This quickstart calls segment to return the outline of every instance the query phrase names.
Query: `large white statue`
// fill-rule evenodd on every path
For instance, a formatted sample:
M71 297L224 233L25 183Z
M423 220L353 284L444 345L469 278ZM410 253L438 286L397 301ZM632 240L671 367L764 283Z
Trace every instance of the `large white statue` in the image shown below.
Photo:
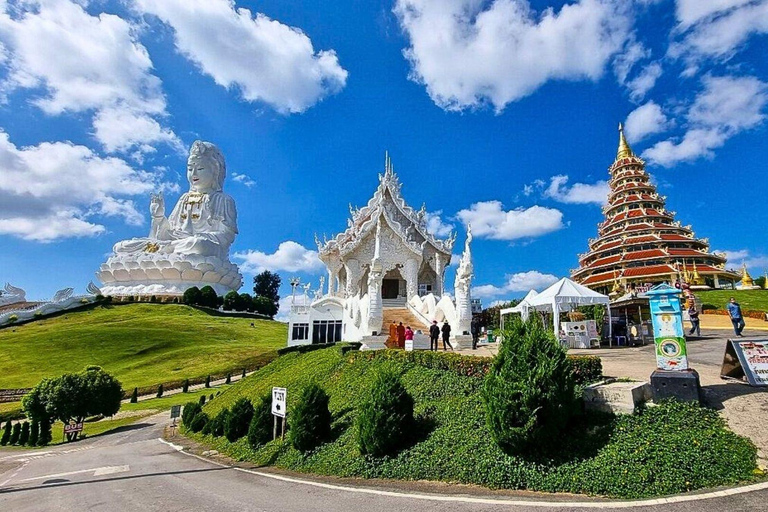
M471 230L471 225L468 225L464 251L457 269L454 285L454 290L456 297L456 308L458 319L458 335L469 331L472 319L470 286L473 275L473 266L470 246L473 238Z
M223 191L226 168L224 157L217 147L209 142L195 141L190 151L187 167L187 177L190 187L189 191L183 194L167 218L163 194L152 194L150 203L151 225L149 236L122 241L115 244L112 254L96 275L105 286L100 291L105 295L180 295L189 287L210 285L221 295L241 287L242 279L237 267L228 260L229 249L237 234L237 214L234 200Z
M5 305L24 302L26 301L26 294L24 290L13 286L9 283L5 283L4 289L0 290L0 305Z

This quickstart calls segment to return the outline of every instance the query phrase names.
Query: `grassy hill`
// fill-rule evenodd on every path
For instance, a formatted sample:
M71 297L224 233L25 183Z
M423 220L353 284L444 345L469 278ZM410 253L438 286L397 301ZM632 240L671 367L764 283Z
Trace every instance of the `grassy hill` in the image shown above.
M214 316L188 306L165 304L101 305L93 309L71 313L0 330L0 385L2 389L31 387L44 377L81 370L89 365L98 365L118 377L126 390L189 378L240 371L243 367L252 368L262 365L276 356L276 349L285 346L287 335L287 324L272 321Z
M714 306L718 309L724 309L729 301L730 297L734 297L740 304L743 310L749 310L768 311L768 290L711 290L707 291L701 291L695 292L696 296L700 298L703 304L709 304Z
M418 365L404 360L390 351L358 357L354 354L344 355L335 347L302 354L287 353L247 378L237 382L203 408L211 418L243 396L255 403L274 386L287 387L289 421L302 387L315 381L330 395L329 407L334 417L333 440L306 454L301 454L287 441L275 440L255 450L248 446L246 437L230 444L225 438L193 434L197 439L232 457L265 466L275 466L291 470L349 477L436 480L484 485L488 487L583 493L629 498L663 495L751 479L757 453L751 442L730 432L716 412L693 405L669 403L648 409L644 414L614 418L601 415L582 416L574 420L558 444L553 456L514 456L505 454L492 440L485 418L485 409L480 393L483 379ZM376 372L385 367L400 372L403 383L414 399L418 425L413 443L394 457L362 457L357 446L355 421L358 407L368 394Z

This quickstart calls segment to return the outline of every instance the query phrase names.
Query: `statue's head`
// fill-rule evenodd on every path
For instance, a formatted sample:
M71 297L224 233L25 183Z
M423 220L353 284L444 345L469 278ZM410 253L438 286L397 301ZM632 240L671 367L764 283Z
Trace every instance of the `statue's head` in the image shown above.
M193 143L190 150L187 167L187 177L190 184L190 189L197 192L206 193L222 190L226 172L226 167L224 157L218 148L212 143L198 140Z

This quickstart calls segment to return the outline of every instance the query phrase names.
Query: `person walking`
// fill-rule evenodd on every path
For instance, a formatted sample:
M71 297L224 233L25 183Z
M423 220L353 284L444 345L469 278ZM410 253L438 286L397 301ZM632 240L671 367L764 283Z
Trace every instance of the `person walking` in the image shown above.
M430 351L438 351L438 342L440 335L440 330L435 319L432 324L429 331L430 337Z
M454 350L454 349L449 340L451 331L451 327L449 323L445 319L441 330L442 334L442 338L444 351L447 351L446 345L452 349L450 350Z
M414 331L409 327L411 326L406 326L405 333L405 341L403 347L404 349L405 347L405 342L406 344L408 340L409 341L413 342L414 335Z
M740 337L743 336L742 332L745 326L745 324L740 306L738 302L736 302L735 298L731 296L727 309L729 313L734 329L735 334Z
M402 322L400 322L397 327L397 343L400 348L404 348L405 344L405 332L406 330Z
M478 317L473 317L470 326L470 331L472 338L472 351L477 349L478 340L480 332L480 323Z
M689 335L693 335L695 331L696 337L700 337L700 324L699 313L696 308L695 304L691 304L690 309L689 307L688 313L691 324L691 330L689 331Z

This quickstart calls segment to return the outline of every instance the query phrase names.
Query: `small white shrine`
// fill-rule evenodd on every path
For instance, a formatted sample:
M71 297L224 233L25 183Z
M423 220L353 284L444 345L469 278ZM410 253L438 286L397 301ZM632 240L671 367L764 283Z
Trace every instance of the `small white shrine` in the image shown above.
M390 159L386 157L384 174L379 176L379 186L366 206L360 209L350 208L351 217L346 230L329 240L316 240L320 258L327 267L327 282L321 277L321 289L310 299L308 291L297 297L295 292L298 282L293 282L294 292L289 323L288 345L349 341L362 341L370 348L382 348L387 339L389 326L392 321L407 323L415 330L427 331L433 320L450 322L453 339L460 342L468 334L472 317L470 287L473 272L470 248L472 237L470 228L455 280L455 301L444 293L444 276L451 259L455 233L445 239L439 239L428 231L425 205L417 211L407 205L401 194L401 184L393 169Z

